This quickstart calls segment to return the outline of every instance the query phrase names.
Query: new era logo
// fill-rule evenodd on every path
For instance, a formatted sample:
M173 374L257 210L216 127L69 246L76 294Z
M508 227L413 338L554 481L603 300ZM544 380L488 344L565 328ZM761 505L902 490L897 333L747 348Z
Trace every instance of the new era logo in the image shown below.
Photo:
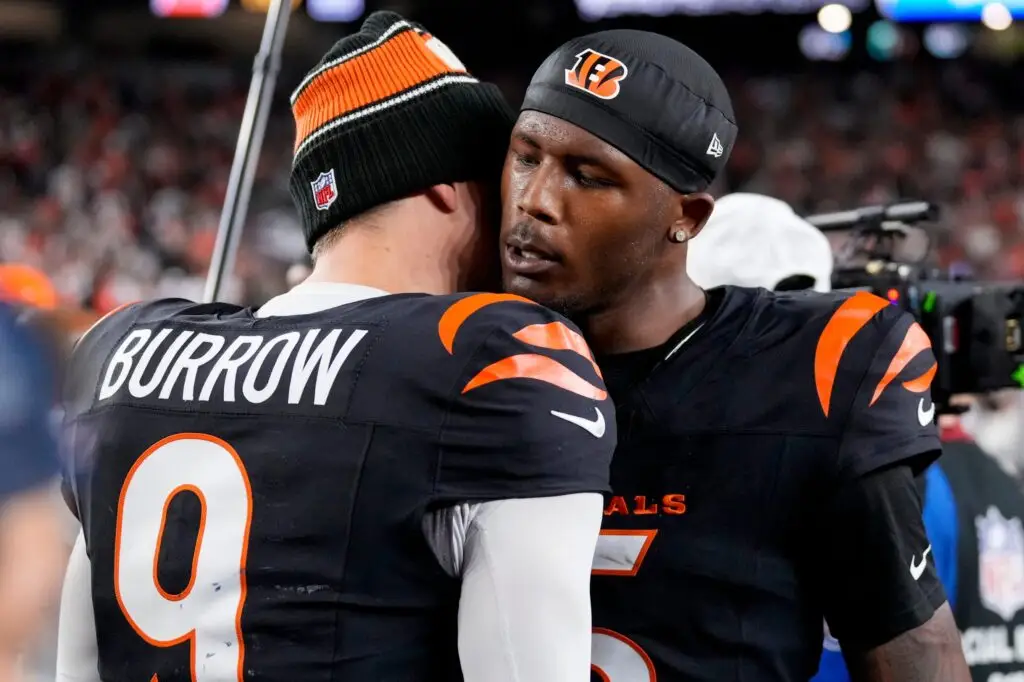
M335 172L333 168L327 172L321 173L315 180L310 183L315 206L319 210L324 211L328 210L337 198L337 189L335 179Z
M718 158L722 156L724 152L724 148L716 133L713 136L706 151L707 155Z

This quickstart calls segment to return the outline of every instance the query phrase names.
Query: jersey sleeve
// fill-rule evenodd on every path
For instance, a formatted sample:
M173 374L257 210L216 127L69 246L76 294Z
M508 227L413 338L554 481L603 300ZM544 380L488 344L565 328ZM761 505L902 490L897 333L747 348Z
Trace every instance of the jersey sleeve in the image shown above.
M615 412L591 353L578 330L571 323L545 308L521 300L488 306L466 321L453 342L453 353L465 353L466 360L449 393L447 412L440 438L440 465L435 486L438 502L459 502L608 491L610 461L616 443Z
M957 571L957 516L951 488L940 465L936 462L923 474L924 490L922 517L925 530L931 549L928 559L933 559L935 572L944 589L951 607L955 607ZM838 643L826 626L823 650L818 672L810 682L849 682L850 678ZM903 489L905 494L910 490L904 486L896 486Z
M817 516L818 538L813 542L816 572L810 575L809 584L818 595L831 633L846 653L867 651L925 623L947 599L936 572L932 541L927 536L923 521L920 489L909 466L900 464L843 483Z
M37 487L56 477L59 470L58 446L52 416L56 401L56 381L43 341L29 329L17 323L4 311L0 311L0 415L0 499Z
M886 308L881 314L880 342L874 345L853 400L841 439L839 455L840 477L856 477L902 461L910 461L915 471L921 471L937 458L941 451L935 419L935 407L931 399L930 386L938 366L927 335L910 315Z

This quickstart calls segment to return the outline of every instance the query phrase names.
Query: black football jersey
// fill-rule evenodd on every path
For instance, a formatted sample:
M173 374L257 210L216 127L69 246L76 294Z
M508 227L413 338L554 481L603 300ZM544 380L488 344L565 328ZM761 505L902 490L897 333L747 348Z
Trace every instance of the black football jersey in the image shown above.
M396 295L369 299L310 314L260 318L249 308L173 300L134 305L103 320L82 339L74 354L65 398L72 462L69 478L90 555L101 677L106 682L279 682L344 680L407 681L460 679L456 634L459 582L444 572L423 534L424 513L450 503L606 491L615 434L613 410L596 366L577 329L548 310L511 295L479 294L454 296ZM556 415L579 416L588 428Z
M908 459L920 470L940 452L929 391L936 363L924 332L913 320L874 295L774 294L765 290L728 287L713 292L718 306L685 343L665 346L673 352L637 381L617 389L601 357L619 419L619 444L612 466L612 487L595 561L592 587L595 679L611 682L802 682L814 675L821 652L823 614L819 586L834 570L815 549L822 532L817 514L842 483Z

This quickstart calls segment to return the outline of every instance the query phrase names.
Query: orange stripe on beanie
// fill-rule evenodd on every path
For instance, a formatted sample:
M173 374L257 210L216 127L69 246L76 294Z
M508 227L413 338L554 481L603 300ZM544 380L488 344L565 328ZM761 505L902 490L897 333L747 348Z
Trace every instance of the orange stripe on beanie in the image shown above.
M368 17L358 33L339 40L300 84L290 99L297 127L290 190L300 215L309 250L324 233L366 210L425 190L434 185L473 180L497 180L515 115L495 85L478 82L444 44L421 27L392 12L375 12Z
M446 74L467 74L464 68L456 69L442 61L441 57L429 47L428 39L414 30L406 30L395 34L374 48L321 71L300 91L292 107L296 123L296 151L314 133L327 123L368 106L391 99L417 86Z

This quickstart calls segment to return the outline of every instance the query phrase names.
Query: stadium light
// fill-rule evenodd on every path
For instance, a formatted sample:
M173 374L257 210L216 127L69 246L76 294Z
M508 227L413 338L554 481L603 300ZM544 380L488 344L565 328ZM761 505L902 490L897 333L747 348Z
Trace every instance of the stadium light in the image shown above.
M227 10L228 0L150 0L150 9L155 16L165 18L213 18L221 15Z
M894 59L901 50L902 36L900 29L893 23L883 20L875 21L868 29L866 37L866 46L869 56L878 61L888 61Z
M822 6L817 15L818 22L822 29L830 33L837 34L842 33L848 30L852 23L852 14L849 8L843 5L834 3Z
M1012 16L1008 8L1003 3L997 2L987 3L982 9L981 16L982 24L991 30L996 31L1002 31L1008 29L1011 25L1013 21Z
M829 33L816 24L809 24L802 29L798 37L798 44L802 53L808 60L817 61L840 61L848 55L852 42L849 32L837 33Z
M969 38L965 28L957 24L932 24L925 29L923 35L923 43L928 52L938 59L954 59L963 55L969 45Z
M365 5L364 0L307 0L306 7L310 17L317 21L330 22L351 22L356 20L365 12Z

